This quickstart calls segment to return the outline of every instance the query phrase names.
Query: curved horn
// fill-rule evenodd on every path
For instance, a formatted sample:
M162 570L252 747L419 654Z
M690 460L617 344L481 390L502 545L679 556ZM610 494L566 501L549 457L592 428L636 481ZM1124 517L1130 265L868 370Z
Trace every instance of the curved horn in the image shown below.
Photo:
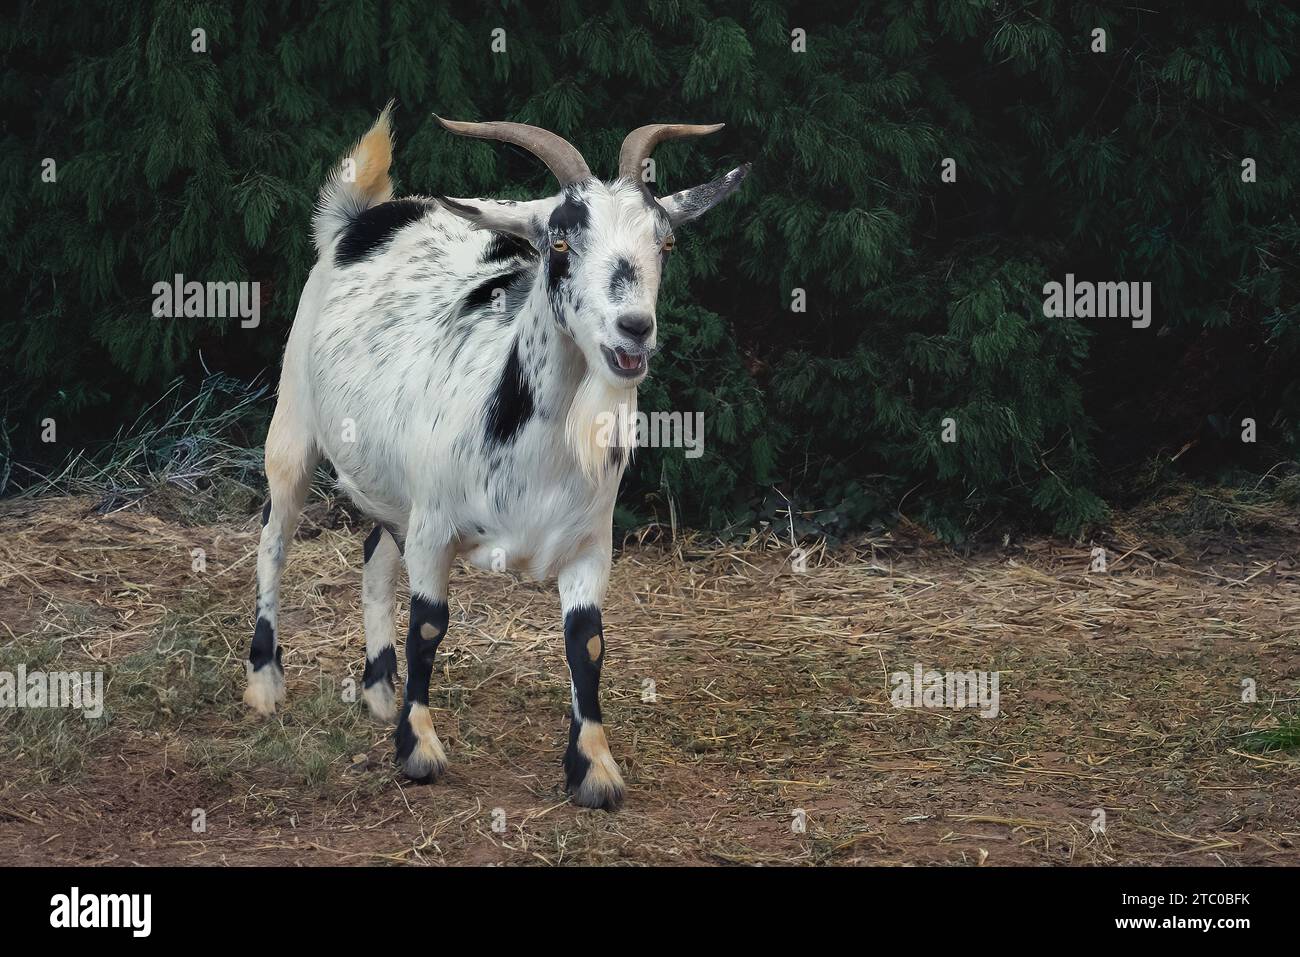
M628 134L621 147L619 159L619 176L636 182L640 180L642 163L660 142L671 139L710 134L719 130L725 125L720 123L709 125L666 124L653 124L640 127Z
M519 146L529 151L544 163L562 186L592 178L592 174L579 151L561 136L541 128L515 122L466 122L446 120L434 114L439 123L450 132L477 138L497 140Z

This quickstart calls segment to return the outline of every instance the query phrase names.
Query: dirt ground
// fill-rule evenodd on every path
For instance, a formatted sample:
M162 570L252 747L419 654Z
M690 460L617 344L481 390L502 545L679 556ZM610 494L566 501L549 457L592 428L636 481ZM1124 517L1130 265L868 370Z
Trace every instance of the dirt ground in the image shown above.
M611 744L629 783L624 809L612 814L570 806L560 787L569 690L554 586L461 568L453 576L451 622L431 691L437 728L452 759L446 778L430 787L406 784L392 767L390 733L347 698L364 662L359 590L362 533L327 504L312 505L288 561L280 615L289 702L271 721L245 715L239 699L252 618L257 519L188 528L141 507L100 515L92 498L15 501L0 507L0 669L104 671L106 714L94 721L65 710L0 710L0 864L1076 864L1300 864L1300 752L1285 743L1300 701L1300 532L1293 523L1258 541L1195 545L1116 531L1106 540L1107 571L1089 571L1091 546L1041 538L963 557L907 531L833 550L813 549L803 573L775 543L706 547L695 540L625 545L617 557L604 613L607 653L602 695ZM892 706L890 674L922 669L999 672L1000 713ZM1284 745L1259 746L1273 731Z

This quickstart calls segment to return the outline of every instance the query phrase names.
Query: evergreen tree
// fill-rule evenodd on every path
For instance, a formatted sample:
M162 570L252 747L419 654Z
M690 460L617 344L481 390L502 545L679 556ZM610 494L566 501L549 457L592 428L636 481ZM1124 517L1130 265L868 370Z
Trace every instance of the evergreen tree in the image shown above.
M272 380L313 252L307 222L325 172L392 96L398 100L396 170L400 191L523 198L553 191L545 171L527 155L442 133L428 115L535 122L573 140L600 175L612 175L623 134L644 122L727 122L722 135L660 147L656 188L667 193L752 159L755 168L741 193L682 235L659 305L665 351L641 407L704 412L705 455L642 449L620 500L638 517L668 513L711 526L752 518L788 498L838 530L900 511L957 540L1006 515L1072 532L1103 515L1110 471L1195 441L1206 453L1196 467L1266 467L1300 449L1297 184L1300 102L1293 73L1300 18L1289 5L1261 2L1141 5L980 0L730 4L693 0L632 4L423 2L99 2L68 9L27 1L0 27L5 113L0 133L0 264L10 307L0 318L6 439L19 459L47 463L60 449L112 435L181 374L196 383L206 369ZM1123 321L1044 317L1043 284L1069 272L1087 280L1152 282L1155 321L1143 331ZM173 278L261 283L262 324L251 330L230 319L154 319L152 286ZM1260 423L1258 445L1219 440L1245 415ZM39 443L41 419L59 422L59 446Z

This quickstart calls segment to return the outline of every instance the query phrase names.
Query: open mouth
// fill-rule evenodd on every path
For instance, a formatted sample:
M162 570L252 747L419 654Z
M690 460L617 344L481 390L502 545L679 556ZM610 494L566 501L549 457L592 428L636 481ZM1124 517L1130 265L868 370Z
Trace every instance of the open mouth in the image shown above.
M612 349L602 346L602 351L611 369L618 375L625 378L634 378L646 372L648 368L648 356L643 353L630 353L619 347Z

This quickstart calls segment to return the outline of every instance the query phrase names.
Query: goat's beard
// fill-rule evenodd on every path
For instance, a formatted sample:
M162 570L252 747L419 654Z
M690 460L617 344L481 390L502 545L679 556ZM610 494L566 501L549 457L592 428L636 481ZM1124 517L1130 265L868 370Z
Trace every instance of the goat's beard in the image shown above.
M619 463L628 461L636 445L637 390L635 386L616 387L600 374L588 368L577 388L566 419L565 430L566 439L583 475L595 482L611 462L611 450L620 446L626 453L616 458Z

